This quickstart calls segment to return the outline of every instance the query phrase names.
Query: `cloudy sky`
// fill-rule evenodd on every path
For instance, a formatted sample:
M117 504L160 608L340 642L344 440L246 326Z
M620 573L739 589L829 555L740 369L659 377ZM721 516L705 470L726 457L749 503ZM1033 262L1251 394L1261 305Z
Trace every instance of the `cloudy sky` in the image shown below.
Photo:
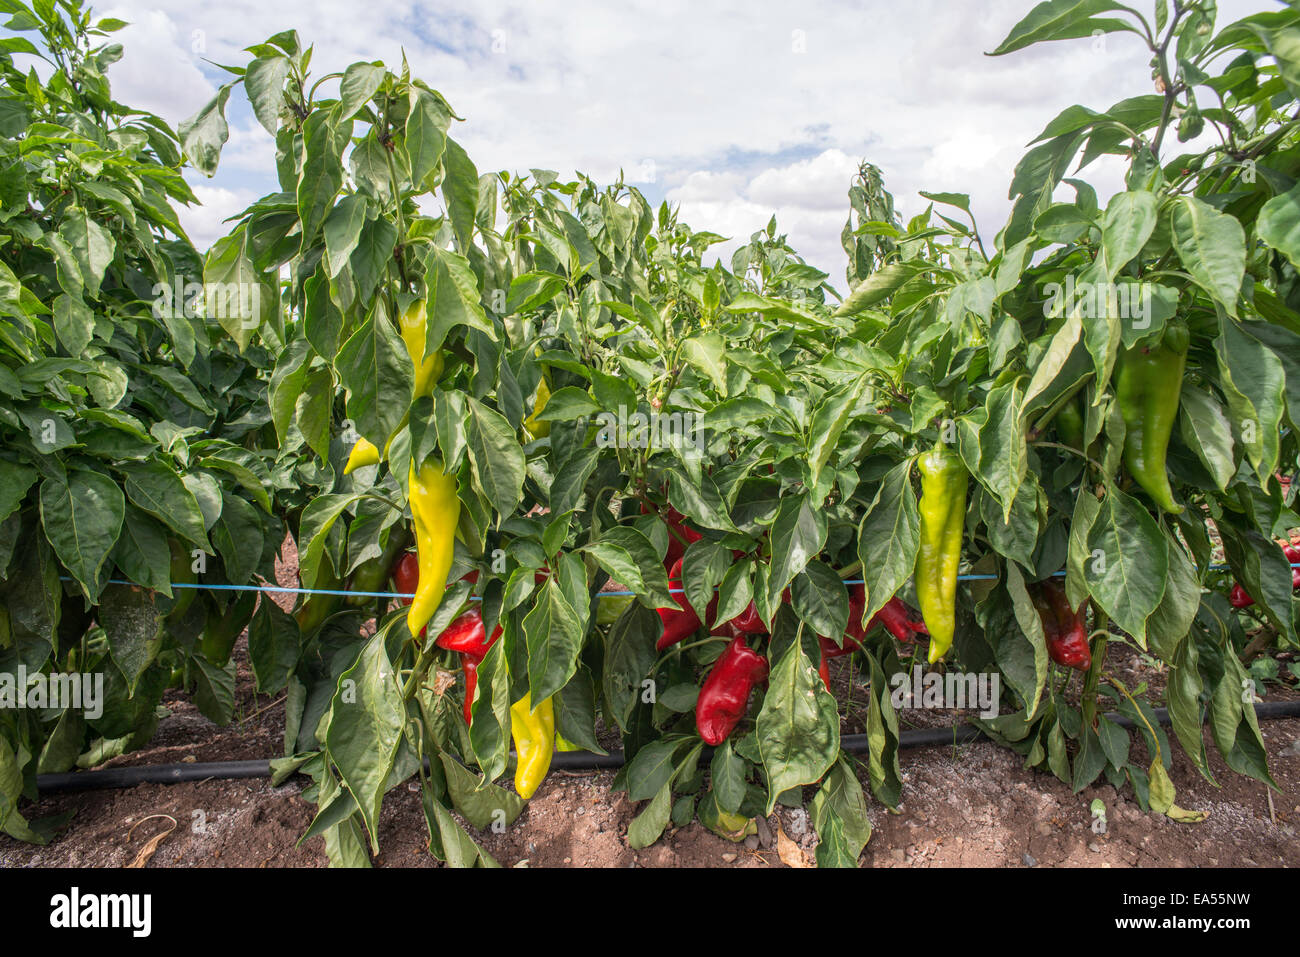
M290 27L315 46L313 69L317 76L363 59L399 64L404 50L413 72L442 93L465 120L454 132L480 170L578 169L605 183L622 171L651 199L679 203L687 223L744 241L774 213L796 249L844 288L844 259L838 237L847 212L845 192L861 158L880 166L905 215L922 210L919 189L969 192L982 231L991 236L1005 223L1010 173L1028 143L1063 107L1079 102L1099 110L1124 97L1151 91L1146 50L1132 34L1044 45L999 58L986 56L1030 7L1028 0L934 0L788 3L645 0L507 3L490 0L121 0L96 10L131 22L119 35L127 54L110 72L116 98L179 122L198 110L227 76L208 62L244 64L243 48ZM224 231L220 221L275 188L272 138L254 121L241 92L231 98L231 136L215 178L190 175L203 206L182 216L194 240L203 247ZM1269 0L1219 0L1220 24L1277 5ZM1120 182L1115 169L1094 165L1088 175L1103 194Z

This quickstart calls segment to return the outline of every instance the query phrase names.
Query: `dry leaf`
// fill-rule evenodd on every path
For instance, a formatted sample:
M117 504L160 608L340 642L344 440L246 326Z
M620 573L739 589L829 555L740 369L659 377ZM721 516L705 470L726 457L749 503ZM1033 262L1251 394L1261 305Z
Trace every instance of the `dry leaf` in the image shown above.
M807 868L811 866L803 849L785 834L784 830L778 822L776 840L776 847L778 855L785 865L792 868Z
M156 818L165 818L171 822L170 828L150 838L137 854L134 860L127 865L127 869L141 869L146 867L163 841L175 831L178 825L176 819L167 814L155 814L144 818L134 824L128 832L127 838L129 842L134 831L141 823Z

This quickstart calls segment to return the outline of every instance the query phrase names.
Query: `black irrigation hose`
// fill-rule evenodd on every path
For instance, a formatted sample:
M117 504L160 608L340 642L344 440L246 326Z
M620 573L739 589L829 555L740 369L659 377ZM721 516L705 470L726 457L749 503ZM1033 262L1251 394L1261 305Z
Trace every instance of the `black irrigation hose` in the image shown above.
M217 779L264 778L272 776L270 762L264 758L255 760L154 765L113 768L101 770L39 775L37 779L38 790L42 792L130 787L145 783L169 784ZM974 725L964 724L930 729L911 729L901 732L899 746L903 749L972 743L983 735ZM551 765L555 770L592 770L621 768L624 762L621 751L602 755L584 752L555 752ZM1300 716L1300 701L1262 703L1255 706L1257 717L1265 721ZM868 735L845 735L840 740L843 750L853 753L863 753L869 750ZM1105 716L1123 728L1135 727L1133 720L1117 713L1109 713ZM1165 725L1170 723L1167 709L1158 708L1153 710L1159 723Z

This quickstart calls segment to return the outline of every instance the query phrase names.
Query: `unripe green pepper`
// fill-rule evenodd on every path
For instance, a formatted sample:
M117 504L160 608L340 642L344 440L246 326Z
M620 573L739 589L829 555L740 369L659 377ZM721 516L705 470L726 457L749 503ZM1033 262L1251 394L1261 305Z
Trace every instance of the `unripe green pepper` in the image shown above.
M1055 419L1058 435L1062 443L1074 449L1084 450L1085 422L1080 400L1077 395L1069 400L1058 412Z
M168 538L168 544L171 555L170 568L170 581L174 584L196 584L198 580L193 568L193 561L190 553L181 542L174 538ZM196 597L197 588L173 588L172 604L167 616L170 621L177 621L183 616Z
M1168 444L1177 419L1189 340L1187 327L1180 323L1169 326L1158 343L1135 346L1121 353L1116 370L1116 396L1126 428L1123 456L1125 465L1136 482L1163 511L1176 515L1182 513L1185 508L1175 502L1166 467Z
M364 594L385 591L396 562L406 551L412 540L410 532L403 524L390 529L387 542L380 556L365 562L353 572L348 590L360 593L348 596L346 602L349 607L364 607L375 601L374 596Z
M944 656L951 646L955 629L956 588L967 499L968 473L959 455L953 450L940 446L920 456L918 463L922 479L922 489L920 501L920 540L915 570L915 582L918 601L923 618L931 636L928 657L929 663L935 663Z

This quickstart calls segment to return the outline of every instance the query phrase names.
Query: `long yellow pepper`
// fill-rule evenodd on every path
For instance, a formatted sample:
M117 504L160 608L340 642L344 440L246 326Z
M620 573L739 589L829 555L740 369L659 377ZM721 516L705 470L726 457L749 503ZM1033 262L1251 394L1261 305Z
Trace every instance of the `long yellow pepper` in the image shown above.
M455 475L444 473L441 461L429 460L417 472L413 462L409 473L409 499L413 515L419 573L416 594L408 610L408 624L411 634L418 635L435 613L443 597L454 554L454 541L460 508Z

